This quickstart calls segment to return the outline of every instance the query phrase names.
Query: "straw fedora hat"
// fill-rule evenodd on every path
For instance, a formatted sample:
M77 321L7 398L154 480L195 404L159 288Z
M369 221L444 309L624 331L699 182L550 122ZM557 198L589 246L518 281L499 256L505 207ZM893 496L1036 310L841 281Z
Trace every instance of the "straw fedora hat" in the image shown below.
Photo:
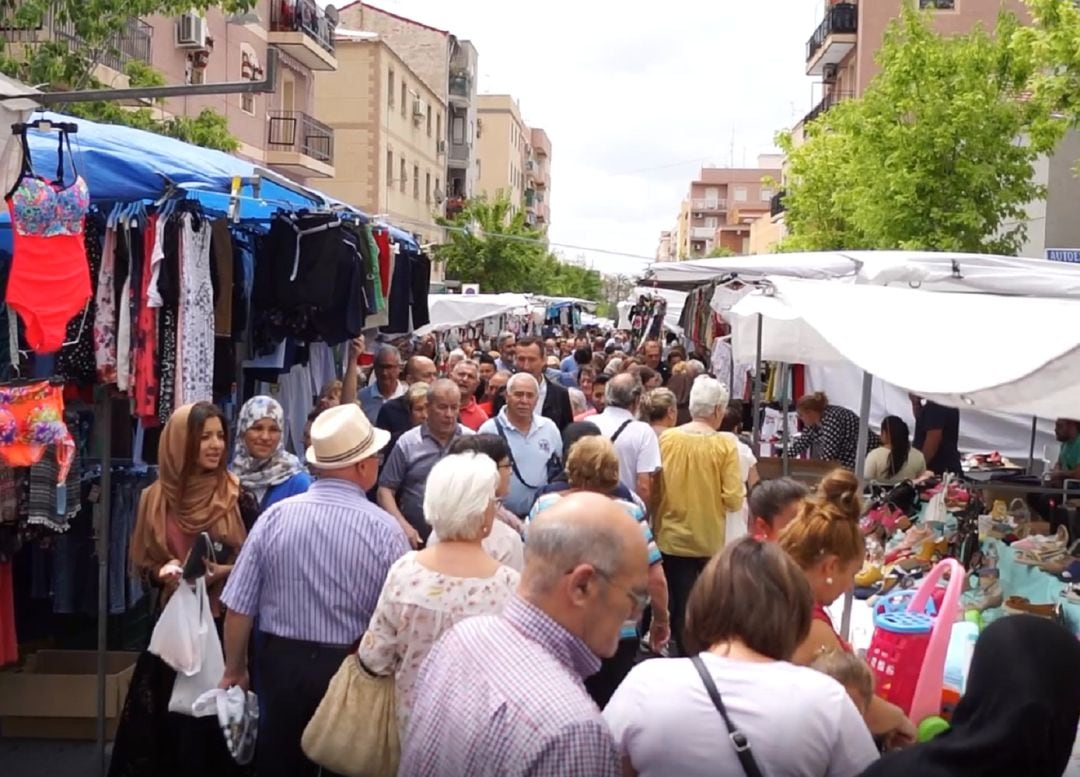
M360 407L353 402L328 409L317 417L311 428L311 445L306 452L306 461L316 469L325 470L343 469L375 455L386 446L390 439L389 432L373 427Z

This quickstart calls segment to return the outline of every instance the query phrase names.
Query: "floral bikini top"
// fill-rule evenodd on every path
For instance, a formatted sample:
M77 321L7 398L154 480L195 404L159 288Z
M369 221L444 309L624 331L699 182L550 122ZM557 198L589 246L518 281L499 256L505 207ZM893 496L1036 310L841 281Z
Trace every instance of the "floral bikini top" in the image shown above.
M34 237L81 236L83 228L83 219L90 207L90 196L86 181L78 174L67 133L62 133L59 144L57 181L51 181L33 174L29 162L29 148L24 134L24 163L21 178L9 194L13 225L20 235ZM72 183L64 186L64 146L66 142L75 177Z

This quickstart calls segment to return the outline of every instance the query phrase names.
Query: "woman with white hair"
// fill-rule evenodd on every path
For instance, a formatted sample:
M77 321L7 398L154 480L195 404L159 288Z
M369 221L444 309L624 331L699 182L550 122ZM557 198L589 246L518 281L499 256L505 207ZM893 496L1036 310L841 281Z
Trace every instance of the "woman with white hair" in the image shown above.
M710 558L724 548L727 513L741 509L745 495L738 450L734 438L718 431L724 418L729 396L724 384L706 375L695 378L689 397L690 422L663 432L659 440L662 464L660 475L660 497L654 513L659 529L655 539L661 551L669 586L673 636L681 648L683 618L690 591Z
M495 462L487 456L471 452L446 456L434 466L428 478L424 504L424 515L441 540L427 549L408 553L391 566L370 623L358 649L358 658L371 674L396 677L396 705L400 736L404 737L413 702L415 682L421 665L435 642L458 621L470 616L498 613L513 593L519 581L519 573L495 561L482 547L483 540L491 533L496 511L496 491L500 478Z

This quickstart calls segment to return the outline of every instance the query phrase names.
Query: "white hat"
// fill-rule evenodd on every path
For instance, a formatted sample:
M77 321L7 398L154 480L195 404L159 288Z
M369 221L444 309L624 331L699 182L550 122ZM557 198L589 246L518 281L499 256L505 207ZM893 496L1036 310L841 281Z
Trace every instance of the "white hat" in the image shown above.
M327 410L320 414L313 423L311 430L311 445L306 452L306 461L316 469L327 470L344 469L374 455L386 446L390 439L389 432L373 427L360 407L354 403L347 403Z

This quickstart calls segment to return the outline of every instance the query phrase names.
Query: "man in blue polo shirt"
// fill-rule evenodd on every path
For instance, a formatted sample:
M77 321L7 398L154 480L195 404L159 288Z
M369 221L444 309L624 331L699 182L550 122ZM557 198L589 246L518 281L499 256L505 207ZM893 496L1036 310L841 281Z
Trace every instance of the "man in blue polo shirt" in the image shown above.
M506 392L506 403L497 416L484 423L478 431L483 434L498 434L507 441L513 467L509 494L503 500L504 506L521 518L528 514L538 489L548 484L552 468L548 463L560 454L562 445L561 437L557 427L551 420L534 413L539 399L539 387L535 378L527 373L517 373L510 378Z

